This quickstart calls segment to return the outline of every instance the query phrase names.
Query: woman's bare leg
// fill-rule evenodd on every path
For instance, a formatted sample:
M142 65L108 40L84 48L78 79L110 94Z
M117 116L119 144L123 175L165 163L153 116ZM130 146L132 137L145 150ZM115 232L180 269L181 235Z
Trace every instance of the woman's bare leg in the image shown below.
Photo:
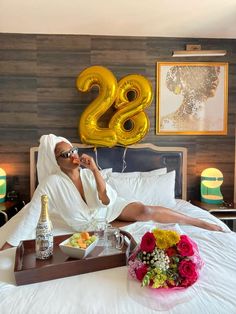
M122 212L118 218L119 220L128 221L145 221L152 220L161 223L176 223L180 224L191 225L205 229L209 230L218 231L222 231L222 228L220 226L206 222L197 218L194 218L175 211L171 209L159 206L147 206L137 202L134 202L129 204L124 208Z

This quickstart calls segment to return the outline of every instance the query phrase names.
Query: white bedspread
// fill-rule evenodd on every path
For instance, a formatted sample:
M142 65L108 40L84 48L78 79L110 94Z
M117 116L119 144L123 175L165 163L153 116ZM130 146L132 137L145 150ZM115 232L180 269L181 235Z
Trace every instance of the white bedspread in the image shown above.
M196 241L199 247L200 253L205 263L198 282L188 289L194 288L194 297L187 302L179 304L167 311L156 311L152 309L150 304L145 306L139 300L138 295L134 298L135 291L128 290L127 277L127 266L121 267L44 282L22 286L16 286L13 272L15 248L0 252L0 314L21 314L51 313L70 313L91 314L95 313L104 314L132 313L139 314L159 313L170 314L202 314L229 314L236 313L236 299L234 295L236 275L236 233L230 231L225 227L228 232L212 232L189 226L180 226L182 230ZM223 225L223 223L206 212L184 201L178 201L175 209L187 214ZM126 227L138 241L145 231L153 227L153 222L146 223L136 223ZM71 231L61 225L57 230L57 234ZM0 237L2 243L5 238L5 229L0 228ZM165 301L168 302L168 296Z

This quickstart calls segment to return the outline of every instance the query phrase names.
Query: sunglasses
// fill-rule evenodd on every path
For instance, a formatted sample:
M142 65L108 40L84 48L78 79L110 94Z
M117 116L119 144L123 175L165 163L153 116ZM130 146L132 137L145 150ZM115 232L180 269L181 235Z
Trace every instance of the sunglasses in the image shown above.
M71 149L65 152L60 153L57 157L57 158L61 157L67 159L65 158L70 158L72 155L77 154L78 154L79 148L77 147L72 147Z

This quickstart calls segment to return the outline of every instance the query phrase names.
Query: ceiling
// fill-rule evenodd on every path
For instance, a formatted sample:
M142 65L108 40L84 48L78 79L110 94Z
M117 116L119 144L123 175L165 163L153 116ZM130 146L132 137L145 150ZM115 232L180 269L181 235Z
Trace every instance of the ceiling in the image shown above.
M207 0L203 1L199 0L126 0L55 0L0 0L0 32L5 33L33 33L56 34L78 34L101 35L140 36L165 37L215 38L227 38L236 39L236 0Z

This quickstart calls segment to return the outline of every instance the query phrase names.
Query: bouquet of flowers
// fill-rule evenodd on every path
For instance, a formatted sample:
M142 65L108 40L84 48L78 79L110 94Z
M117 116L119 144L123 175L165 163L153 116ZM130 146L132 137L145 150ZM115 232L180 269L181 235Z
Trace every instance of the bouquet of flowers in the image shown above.
M196 243L186 235L180 235L177 231L167 230L155 229L150 232L146 232L143 236L140 244L135 250L130 257L128 263L129 274L135 279L141 281L141 286L148 286L154 288L185 288L195 283L199 276L199 271L203 265L203 262L199 254L198 248Z

